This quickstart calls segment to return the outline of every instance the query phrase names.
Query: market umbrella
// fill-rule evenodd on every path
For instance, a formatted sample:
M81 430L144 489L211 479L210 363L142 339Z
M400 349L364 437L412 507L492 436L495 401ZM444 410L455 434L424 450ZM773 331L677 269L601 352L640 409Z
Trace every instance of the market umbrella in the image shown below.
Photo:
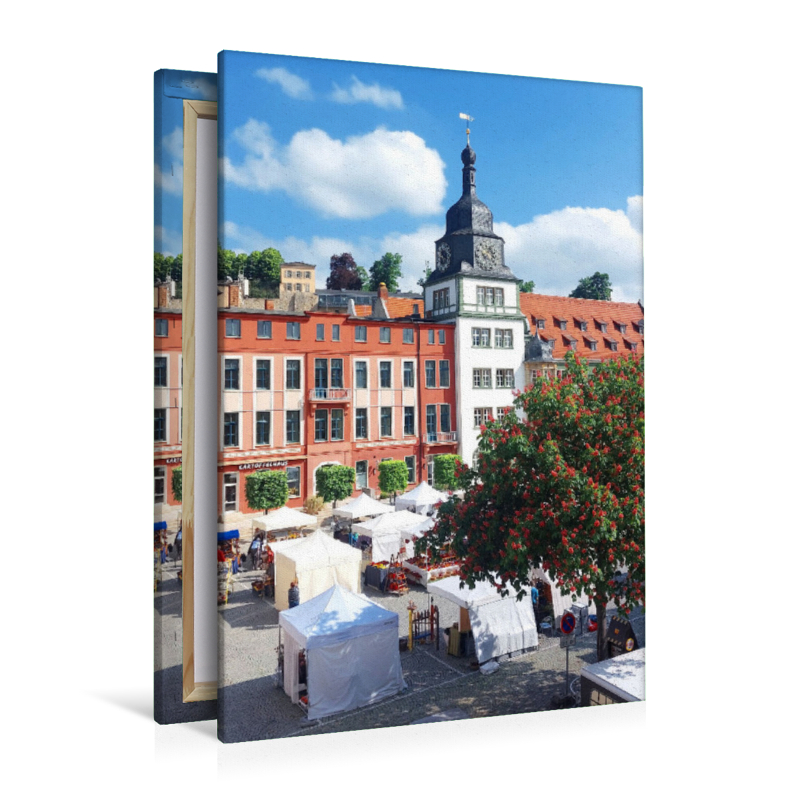
M351 519L387 514L394 511L392 506L382 503L372 498L363 492L359 497L346 503L342 506L333 510L333 515Z
M314 526L318 523L316 516L310 515L295 509L284 506L271 513L253 520L254 527L268 532L273 531L293 529Z
M413 489L398 497L395 502L395 506L397 510L414 508L415 510L427 512L427 510L448 499L447 495L435 489L428 484L427 481L423 481Z

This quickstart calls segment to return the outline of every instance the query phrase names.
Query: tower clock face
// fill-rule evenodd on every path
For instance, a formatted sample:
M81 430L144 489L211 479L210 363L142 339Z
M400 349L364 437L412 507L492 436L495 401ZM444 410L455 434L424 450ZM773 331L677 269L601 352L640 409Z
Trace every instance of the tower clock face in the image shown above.
M475 248L476 261L479 268L489 270L494 269L497 265L498 258L495 247L487 241L482 241L477 244Z
M437 251L437 266L441 268L446 268L450 265L451 253L449 246L445 243L440 245Z

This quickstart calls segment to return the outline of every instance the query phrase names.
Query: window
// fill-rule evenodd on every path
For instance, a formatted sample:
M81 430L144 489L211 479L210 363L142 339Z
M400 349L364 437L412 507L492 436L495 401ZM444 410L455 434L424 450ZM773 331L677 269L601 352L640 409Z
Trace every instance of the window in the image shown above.
M328 411L324 409L317 409L315 412L315 441L326 441L328 437Z
M507 349L513 348L513 333L511 329L495 329L495 347Z
M154 441L166 441L166 408L156 408L154 411Z
M155 337L168 337L168 319L158 318L155 321Z
M633 352L637 352L637 343L626 340L625 341L626 348Z
M560 330L566 330L567 324L566 320L560 318L556 318L557 325Z
M367 330L366 326L360 325L355 326L355 342L367 342Z
M300 322L286 322L286 338L290 340L300 340Z
M165 467L154 467L154 501L156 504L165 502Z
M597 342L593 340L584 339L585 342L588 346L591 351L596 351L597 349Z
M239 390L239 359L225 359L224 364L224 388L227 390Z
M266 445L270 444L271 430L271 412L259 411L256 415L256 445Z
M440 329L438 333L439 344L445 344L446 342L446 333L444 329Z
M620 333L625 334L627 330L627 324L626 324L615 322L614 325L615 327Z
M365 460L355 462L356 479L355 486L358 489L365 489L368 485L368 462Z
M415 384L414 379L414 362L405 361L407 362L403 362L403 386L407 388L413 388Z
M385 362L383 361L379 363L380 377L380 388L391 388L391 362Z
M167 374L167 357L156 356L154 363L154 387L168 387Z
M426 388L436 388L436 362L433 360L425 360Z
M300 495L300 467L287 467L286 470L288 493L290 497L295 497Z
M404 407L404 435L414 435L415 431L414 418L414 406L410 407Z
M413 328L403 328L403 344L414 344L414 332Z
M259 320L257 323L257 338L268 339L272 339L272 321L266 320Z
M427 481L432 487L434 484L434 461L432 457L429 457L426 462L427 472Z
M236 473L225 473L223 476L223 487L224 511L237 511L237 499L238 477Z
M383 437L392 437L392 407L380 407L380 435Z
M285 388L288 390L299 390L301 387L301 381L300 360L290 359L286 361L286 377Z
M536 322L536 327L541 331L545 330L544 329L544 320L542 319L537 319Z
M491 369L482 368L473 369L473 388L492 388L491 373Z
M355 413L355 439L364 439L368 438L367 408L356 408Z
M415 456L406 456L405 460L408 470L408 483L416 483L416 473Z
M327 359L315 359L314 375L316 395L319 398L325 398L327 393L326 391L328 387L328 363Z
M491 415L491 408L474 408L474 425L476 428L488 423Z
M450 382L449 361L445 360L439 362L439 384L441 388L449 388Z
M287 278L288 279L293 277L293 271L291 270L286 270L285 273L285 278Z
M472 328L472 343L473 347L485 347L487 348L491 346L490 339L490 329L486 328Z
M426 405L426 431L429 441L435 441L437 431L436 426L437 422L436 407L435 405Z
M607 323L602 321L595 320L595 324L597 329L601 332L606 333L607 331Z
M343 409L331 409L331 441L341 441L344 437L344 413Z
M230 413L224 413L224 447L238 447L239 441L239 416L237 411Z
M332 324L332 341L336 342L340 341L340 324Z
M305 279L310 279L311 275L310 271L306 271L304 274Z
M271 361L260 359L256 361L256 389L269 390L271 387Z
M240 338L241 325L240 320L236 319L225 319L225 334L226 338Z
M285 439L286 443L300 443L300 410L286 411L286 435Z
M388 327L380 327L380 332L379 341L382 343L391 343L391 329Z
M367 362L361 361L355 361L355 383L357 389L365 389L368 387L367 376Z
M449 293L449 288L447 288L433 291L433 310L445 309L450 306Z
M450 407L447 403L440 406L440 429L443 433L447 433L451 432L450 413Z
M486 287L477 287L477 305L498 306L504 306L504 290L500 288Z
M637 322L633 323L635 331L640 334L644 334L644 320L640 320Z
M433 329L429 329L428 332L428 344L431 345L435 344L435 332Z
M324 341L324 333L325 327L323 323L318 323L316 326L316 341Z
M344 388L343 383L343 359L331 359L331 371L330 375L331 381L331 388L337 388L339 389Z
M499 407L497 410L497 420L503 420L507 413L511 410L510 407Z
M618 343L616 341L612 340L606 340L608 346L610 350L615 351L617 351L618 347Z
M514 373L513 369L496 369L496 388L514 388Z
M299 291L298 292L302 291L302 284L298 284L295 284L295 291Z

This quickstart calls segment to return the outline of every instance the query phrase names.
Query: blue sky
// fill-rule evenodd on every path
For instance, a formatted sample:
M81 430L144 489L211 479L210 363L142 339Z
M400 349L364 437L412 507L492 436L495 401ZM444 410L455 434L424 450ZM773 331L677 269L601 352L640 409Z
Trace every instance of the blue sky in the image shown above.
M573 289L580 278L598 271L609 272L615 289L612 299L634 301L642 297L642 96L640 88L224 51L220 57L220 236L224 246L241 252L276 246L287 261L303 260L318 265L318 284L323 286L331 254L348 251L367 268L387 250L403 254L403 289L413 289L427 262L434 262L434 242L444 231L444 214L461 194L461 151L465 144L465 124L458 113L471 114L471 143L477 154L477 194L494 212L495 230L506 239L506 262L520 279L534 279L538 291L564 295ZM164 126L167 149L169 125Z

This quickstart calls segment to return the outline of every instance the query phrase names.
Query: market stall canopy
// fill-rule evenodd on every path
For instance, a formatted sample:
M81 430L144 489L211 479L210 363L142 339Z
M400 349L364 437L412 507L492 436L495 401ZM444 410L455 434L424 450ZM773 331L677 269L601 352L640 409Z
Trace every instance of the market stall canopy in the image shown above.
M238 530L230 530L228 531L218 531L217 538L219 543L220 542L241 538Z
M364 523L360 523L353 526L353 531L361 535L368 536L372 538L372 558L373 562L387 561L394 557L402 558L407 555L404 539L413 537L407 531L414 528L427 521L427 517L406 510L402 510L380 516Z
M295 509L284 506L271 513L257 518L253 522L254 527L268 532L280 530L285 530L316 526L317 522L316 516L310 515Z
M157 522L154 522L154 532L156 532L162 530L166 530L168 526L166 521L161 521Z
M284 633L284 689L294 702L298 702L300 689L297 665L300 650L305 649L308 667L308 718L312 720L370 704L391 696L405 688L398 645L399 629L399 616L365 597L350 591L339 585L334 585L318 596L279 614L279 624Z
M518 601L512 587L510 596L502 597L491 581L479 581L473 589L459 587L461 580L457 575L428 583L427 589L430 594L444 598L467 610L473 634L477 659L480 664L503 655L520 652L538 646L538 638L535 619L529 592Z
M380 502L372 498L367 494L362 492L360 496L338 508L332 510L333 515L351 519L355 519L380 515L388 513L394 510L392 506Z
M334 539L321 530L317 530L308 537L268 543L275 554L275 592L276 608L280 611L288 608L288 591L292 580L298 580L301 604L321 594L335 584L356 592L360 590L361 568L361 551Z
M426 481L422 481L418 486L397 498L395 504L396 510L409 509L413 509L422 513L426 513L439 503L443 502L448 499L448 495L437 490L430 486Z

